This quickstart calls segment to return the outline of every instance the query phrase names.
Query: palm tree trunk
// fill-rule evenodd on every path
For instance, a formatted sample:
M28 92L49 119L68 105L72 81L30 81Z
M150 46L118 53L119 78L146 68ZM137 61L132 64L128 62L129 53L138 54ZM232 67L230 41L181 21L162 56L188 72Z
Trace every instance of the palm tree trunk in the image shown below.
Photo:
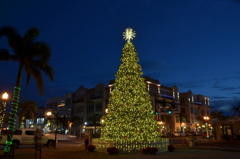
M12 101L12 106L9 119L8 126L8 132L7 136L6 145L4 148L4 152L9 153L12 143L13 138L11 137L13 137L13 133L15 129L15 123L18 109L18 105L20 93L21 80L22 76L22 68L24 67L20 64L17 76L16 85L14 88L14 91Z

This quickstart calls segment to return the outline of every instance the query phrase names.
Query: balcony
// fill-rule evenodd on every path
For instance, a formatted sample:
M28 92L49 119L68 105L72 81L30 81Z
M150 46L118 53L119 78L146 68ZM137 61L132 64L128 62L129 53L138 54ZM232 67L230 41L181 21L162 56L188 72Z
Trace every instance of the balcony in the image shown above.
M73 99L73 103L83 103L84 101L84 99Z
M200 102L194 102L195 105L202 105L202 103Z
M93 101L96 101L103 100L103 96L102 95L98 95L96 96L92 96L88 99L90 100Z
M168 102L172 102L175 98L175 97L163 94L160 94L160 96L158 96L158 98L163 99L167 100L165 101Z

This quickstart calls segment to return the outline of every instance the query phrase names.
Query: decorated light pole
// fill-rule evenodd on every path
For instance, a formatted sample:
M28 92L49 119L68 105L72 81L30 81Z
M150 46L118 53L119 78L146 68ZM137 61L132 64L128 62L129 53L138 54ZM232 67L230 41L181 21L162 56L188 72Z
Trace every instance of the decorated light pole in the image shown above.
M55 117L56 126L55 135L55 140L54 149L56 149L57 137L58 124L59 120L58 115L59 114L49 111L45 114L49 117L53 116L52 115L52 113Z
M1 134L3 123L5 115L6 107L6 102L8 98L8 94L6 91L2 96L2 104L0 106L1 106L0 109L0 134Z
M208 122L210 118L208 116L204 116L203 118L206 122L206 128L207 138L209 138L209 132L208 128L209 124Z
M158 121L157 123L159 126L160 130L159 131L162 136L162 130L163 122L162 121Z

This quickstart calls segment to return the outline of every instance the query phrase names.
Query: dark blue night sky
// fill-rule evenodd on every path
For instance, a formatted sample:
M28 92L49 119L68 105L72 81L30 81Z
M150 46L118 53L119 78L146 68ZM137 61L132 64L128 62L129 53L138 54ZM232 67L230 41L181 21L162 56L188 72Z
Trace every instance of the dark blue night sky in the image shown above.
M136 37L133 41L140 59L140 65L142 66L144 75L160 80L160 84L165 85L170 87L174 85L179 87L180 92L185 92L190 90L195 94L201 94L210 98L210 103L213 108L218 110L227 112L231 106L235 106L240 104L240 67L239 63L240 55L240 0L71 0L67 1L59 0L41 0L36 1L28 0L14 0L8 1L4 0L0 0L0 26L7 25L11 25L16 27L22 35L32 26L36 26L40 31L40 35L37 40L45 41L51 46L52 52L51 64L55 71L55 81L51 82L45 77L45 91L43 96L39 96L33 79L28 87L26 87L24 78L22 82L22 87L21 96L29 100L36 100L39 106L45 106L46 100L53 97L76 91L80 85L91 89L100 83L108 84L109 80L115 79L115 74L118 68L123 47L125 42L122 35L126 28L130 27L136 31ZM18 64L11 61L7 62L0 62L0 92L9 91L11 96L15 83ZM8 48L6 37L0 39L0 48Z

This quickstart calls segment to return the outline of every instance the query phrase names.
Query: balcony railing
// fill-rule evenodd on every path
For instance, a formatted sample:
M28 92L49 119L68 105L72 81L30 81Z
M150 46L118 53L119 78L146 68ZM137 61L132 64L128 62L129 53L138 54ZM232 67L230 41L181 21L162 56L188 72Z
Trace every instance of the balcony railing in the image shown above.
M202 103L200 102L194 102L194 104L198 105L202 105Z
M84 99L73 99L73 103L84 102Z
M160 97L167 99L173 99L171 100L175 99L175 97L163 94L160 94Z

